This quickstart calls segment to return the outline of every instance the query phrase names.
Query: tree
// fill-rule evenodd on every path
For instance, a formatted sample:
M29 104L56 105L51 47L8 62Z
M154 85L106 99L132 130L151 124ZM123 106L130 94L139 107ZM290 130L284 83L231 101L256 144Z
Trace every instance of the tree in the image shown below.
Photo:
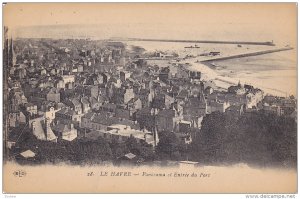
M293 119L286 117L280 117L274 114L267 115L262 112L255 112L241 115L238 119L226 116L222 113L214 113L209 115L204 118L201 131L193 141L190 150L192 158L196 161L201 161L205 163L240 163L240 162L265 166L273 165L288 166L295 166L297 158L296 150L297 148L296 138L297 132L297 124Z
M127 149L132 153L136 155L140 155L141 151L141 147L140 145L135 138L131 135L130 136L125 142Z
M161 132L159 142L156 149L156 153L160 156L161 159L173 159L180 160L179 149L183 147L180 146L184 143L181 143L180 141L173 132Z
M125 143L121 143L116 139L114 137L110 143L110 147L112 151L113 158L116 159L123 156L128 153L130 152L126 146L126 144Z

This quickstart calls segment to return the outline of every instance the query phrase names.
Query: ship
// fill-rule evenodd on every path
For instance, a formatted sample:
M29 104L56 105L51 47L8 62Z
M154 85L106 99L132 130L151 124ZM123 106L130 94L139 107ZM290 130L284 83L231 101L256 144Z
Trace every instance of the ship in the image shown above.
M183 48L200 48L196 43L194 46L189 46Z

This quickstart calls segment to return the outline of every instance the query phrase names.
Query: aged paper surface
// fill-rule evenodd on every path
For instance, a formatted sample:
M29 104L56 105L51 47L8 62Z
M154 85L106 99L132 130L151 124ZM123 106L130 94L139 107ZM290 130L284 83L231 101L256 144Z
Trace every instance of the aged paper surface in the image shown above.
M8 3L3 5L4 39L3 83L4 87L4 144L3 191L7 193L297 193L297 187L297 116L297 21L297 3ZM149 110L149 118L154 118L153 126L150 120L137 117L142 110ZM63 122L68 111L81 119ZM145 79L158 86L153 89L152 100L145 104L151 95L152 87L147 84ZM50 101L54 103L54 114L44 106ZM141 89L146 90L148 85L150 94L143 99ZM164 94L163 107L155 100ZM112 140L113 135L119 136L116 149ZM172 72L171 67L181 68L183 72ZM85 91L85 86L90 87L96 86L96 90ZM211 138L206 132L220 132ZM257 117L265 121L256 126ZM75 97L81 103L78 107L74 102ZM142 70L144 77L139 77L138 70ZM61 77L64 85L60 87L58 82ZM70 97L67 91L79 95ZM125 95L119 95L118 89L124 91ZM248 131L254 136L246 137ZM180 80L184 85L175 85ZM168 72L162 70L167 65ZM35 85L28 88L24 84ZM185 97L183 90L189 91ZM117 105L113 112L109 109ZM181 102L182 113L178 107ZM161 67L155 72L155 66ZM102 119L104 112L107 117ZM146 60L146 65L140 60Z

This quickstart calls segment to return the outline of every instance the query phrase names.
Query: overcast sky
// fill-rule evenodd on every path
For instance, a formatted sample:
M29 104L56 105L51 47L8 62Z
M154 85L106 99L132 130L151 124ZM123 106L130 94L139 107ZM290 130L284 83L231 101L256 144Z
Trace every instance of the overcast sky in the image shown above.
M49 37L60 38L83 36L92 37L102 39L113 37L128 37L151 38L174 39L188 39L233 40L256 41L269 41L273 40L277 43L285 43L296 44L297 10L295 3L286 4L278 3L262 3L258 4L250 3L237 4L229 3L214 3L210 4L206 3L172 3L134 3L60 3L10 3L4 6L4 24L14 31L15 36L22 37Z

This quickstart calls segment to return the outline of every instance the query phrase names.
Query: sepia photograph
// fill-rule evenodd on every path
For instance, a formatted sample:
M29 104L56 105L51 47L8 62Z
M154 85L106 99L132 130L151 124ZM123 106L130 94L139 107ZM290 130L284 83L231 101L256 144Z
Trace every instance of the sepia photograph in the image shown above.
M240 193L245 194L280 193L291 199L297 192L297 70L297 3L2 3L3 22L2 31L3 62L2 69L3 109L3 192L8 194L25 193Z

